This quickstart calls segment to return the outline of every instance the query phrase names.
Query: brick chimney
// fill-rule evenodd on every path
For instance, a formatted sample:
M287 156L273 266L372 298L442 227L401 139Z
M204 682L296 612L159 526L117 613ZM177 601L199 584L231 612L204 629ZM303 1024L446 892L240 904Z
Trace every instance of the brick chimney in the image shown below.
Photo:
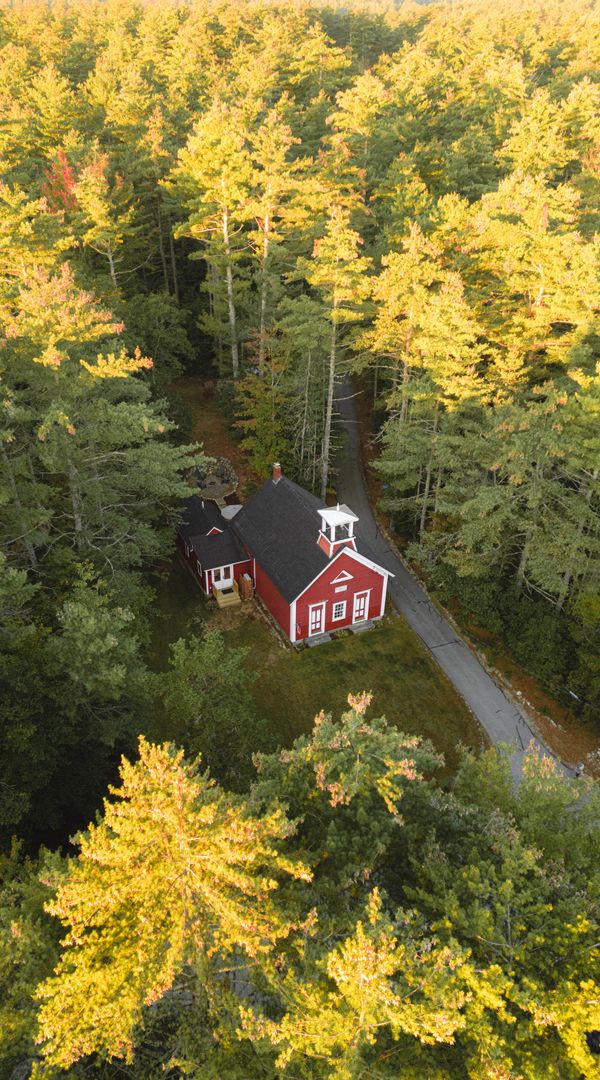
M282 469L280 464L281 463L277 462L273 464L272 475L272 481L276 484L281 479L282 475Z

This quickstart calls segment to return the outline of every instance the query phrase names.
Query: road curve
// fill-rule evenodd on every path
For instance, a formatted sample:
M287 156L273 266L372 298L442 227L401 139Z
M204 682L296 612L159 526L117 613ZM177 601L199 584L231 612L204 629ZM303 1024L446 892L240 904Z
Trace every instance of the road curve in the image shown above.
M345 502L358 515L363 533L380 564L396 575L389 583L388 594L392 603L427 647L434 658L478 720L493 744L505 743L512 746L511 766L515 783L520 781L525 751L532 739L542 753L551 753L532 732L526 715L499 687L455 629L438 611L423 588L381 535L371 509L364 481L361 459L355 400L350 383L344 382L337 388L336 407L347 435L345 448L338 460L337 493L340 502ZM573 775L572 771L561 765L565 773Z

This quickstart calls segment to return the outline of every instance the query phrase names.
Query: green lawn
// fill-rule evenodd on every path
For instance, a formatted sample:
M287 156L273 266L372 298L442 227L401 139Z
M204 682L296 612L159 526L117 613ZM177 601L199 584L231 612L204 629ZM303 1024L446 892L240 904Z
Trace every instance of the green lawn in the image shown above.
M204 626L222 629L229 643L249 648L248 667L258 675L253 690L260 714L268 721L278 741L288 746L296 736L311 729L313 718L322 708L338 716L345 706L349 692L373 691L372 715L384 715L405 732L425 736L444 754L451 772L456 759L455 748L459 742L480 749L483 737L481 729L418 639L400 616L390 615L374 630L301 651L283 648L252 603L220 612L209 607L189 573L176 561L169 576L160 582L151 661L156 668L165 667L169 642L190 633L201 633Z

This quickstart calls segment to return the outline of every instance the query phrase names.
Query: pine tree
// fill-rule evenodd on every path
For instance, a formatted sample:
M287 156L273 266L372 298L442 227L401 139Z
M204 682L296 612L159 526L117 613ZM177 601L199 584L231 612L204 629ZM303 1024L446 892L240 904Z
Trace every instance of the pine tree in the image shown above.
M343 372L344 328L360 320L363 314L362 305L368 291L367 271L370 267L370 259L358 255L360 236L351 226L350 213L338 205L332 205L323 237L315 241L312 260L299 259L297 273L303 275L310 286L320 295L324 316L329 324L329 348L324 430L321 454L320 496L325 500L328 489L332 436L333 404L336 384Z
M103 818L78 837L80 856L73 860L48 911L61 919L68 931L56 973L41 986L40 1041L47 1062L63 1068L94 1052L131 1059L134 1031L143 1021L144 1008L168 992L180 971L188 964L198 965L208 978L213 957L235 950L251 958L270 950L275 942L289 932L289 923L272 896L281 873L309 876L304 866L277 855L276 842L294 829L277 807L259 819L252 816L241 801L225 794L195 765L190 765L171 746L155 747L140 739L138 763L122 762L120 787L112 791L113 801L105 801Z
M206 286L211 301L212 313L203 320L205 326L228 345L231 358L231 374L235 380L240 375L240 272L240 233L249 219L251 203L252 163L242 117L239 112L216 100L197 123L185 149L181 151L169 182L177 190L182 206L188 215L186 223L179 227L178 235L189 235L205 245L197 256L206 260L208 270ZM223 306L226 312L226 326L220 321Z
M110 178L109 157L96 151L91 161L81 170L74 192L77 204L76 227L84 244L107 260L112 284L116 293L119 287L116 266L123 256L119 254L127 237L131 235L133 221L132 194L123 176L117 173L114 178Z

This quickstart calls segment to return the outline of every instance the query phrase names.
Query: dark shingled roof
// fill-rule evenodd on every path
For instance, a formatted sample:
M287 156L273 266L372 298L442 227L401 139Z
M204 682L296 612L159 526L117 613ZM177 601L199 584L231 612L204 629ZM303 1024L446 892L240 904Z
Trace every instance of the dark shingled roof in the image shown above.
M192 495L183 501L181 508L182 512L182 520L178 528L182 537L187 540L197 536L206 536L210 529L214 527L224 530L228 528L228 524L222 517L220 509L213 500L203 500L197 495Z
M231 521L231 526L287 601L292 602L331 561L317 543L321 525L320 511L323 507L323 502L283 475L277 483L267 480ZM357 551L374 562L375 558L362 539L359 532L355 532Z
M206 570L247 560L247 556L237 538L230 530L228 522L222 517L220 509L213 500L202 500L198 495L192 495L182 503L182 521L178 528L180 534L196 553L204 570ZM213 527L223 530L211 536L207 535Z
M239 540L228 530L222 533L211 536L199 536L191 538L191 545L198 556L203 569L207 570L248 560Z

